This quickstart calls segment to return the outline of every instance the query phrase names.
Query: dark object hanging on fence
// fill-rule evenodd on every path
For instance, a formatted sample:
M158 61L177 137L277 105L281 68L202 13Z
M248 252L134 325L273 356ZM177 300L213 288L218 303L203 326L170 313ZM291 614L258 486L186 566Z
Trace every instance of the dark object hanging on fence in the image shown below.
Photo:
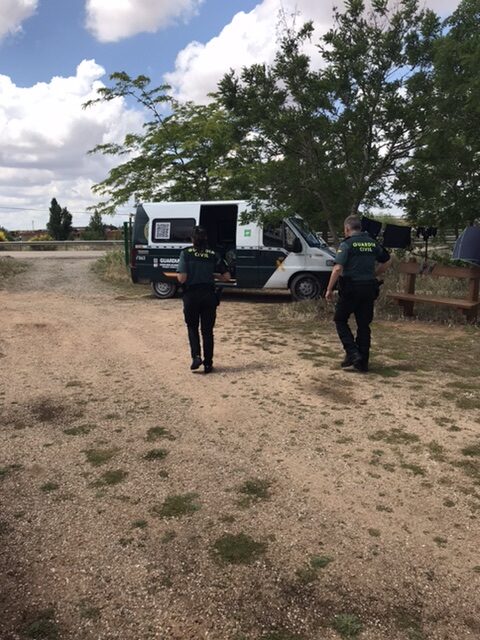
M365 216L363 216L361 220L362 227L362 231L367 232L372 238L376 239L380 232L382 227L382 223L377 220L371 219Z
M395 248L406 249L411 246L411 227L387 224L383 234L383 246L386 248Z
M452 258L454 259L461 260L472 263L476 265L480 265L480 226L470 226L464 230L457 240L454 248Z
M436 237L437 233L437 227L418 227L416 231L416 236L424 238L425 246L425 263L428 259L428 242L430 237Z

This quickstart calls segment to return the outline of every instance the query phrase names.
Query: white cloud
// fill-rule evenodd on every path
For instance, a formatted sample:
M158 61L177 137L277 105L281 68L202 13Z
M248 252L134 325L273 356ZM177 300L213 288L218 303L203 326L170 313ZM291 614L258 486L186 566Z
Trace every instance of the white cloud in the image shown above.
M38 4L38 0L0 0L0 40L7 35L15 33L21 30L21 26L22 22L34 14Z
M153 33L179 19L186 19L195 14L203 0L148 0L87 0L86 4L87 20L87 28L100 42L113 42L144 32Z
M91 186L105 178L109 169L118 161L99 155L87 155L88 151L98 144L109 142L121 142L127 132L140 130L143 120L142 113L127 108L124 100L119 98L107 103L101 103L85 110L81 106L88 100L96 97L96 90L103 85L100 80L106 71L92 60L84 60L77 68L75 77L55 77L48 83L39 83L27 88L19 88L6 76L0 75L0 140L0 225L13 228L29 225L33 219L38 227L44 226L48 215L48 207L52 197L56 197L62 206L67 206L72 212L81 211L97 201L92 195ZM89 215L73 217L76 224L87 222ZM21 207L30 207L32 212L20 212Z
M332 23L332 7L342 3L331 0L263 0L249 13L241 12L236 14L230 23L224 27L218 35L206 43L190 42L177 56L174 70L165 75L166 82L172 85L177 96L180 100L208 101L207 94L217 89L217 83L228 70L232 68L236 70L254 63L272 62L276 49L277 26L281 9L288 15L298 12L297 23L300 24L307 20L313 20L316 27L316 37L328 30ZM427 0L425 4L444 16L457 8L459 0ZM312 45L308 52L317 56L317 49Z

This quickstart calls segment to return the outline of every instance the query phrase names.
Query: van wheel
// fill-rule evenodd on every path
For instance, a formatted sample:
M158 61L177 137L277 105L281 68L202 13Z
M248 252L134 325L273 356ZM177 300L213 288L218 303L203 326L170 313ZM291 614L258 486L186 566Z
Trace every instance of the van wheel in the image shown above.
M290 289L292 296L295 301L310 300L319 298L321 294L321 288L320 283L314 275L306 274L301 274L294 277L290 285Z
M152 289L155 296L161 299L166 299L171 298L175 296L177 290L177 286L175 283L165 282L152 282Z

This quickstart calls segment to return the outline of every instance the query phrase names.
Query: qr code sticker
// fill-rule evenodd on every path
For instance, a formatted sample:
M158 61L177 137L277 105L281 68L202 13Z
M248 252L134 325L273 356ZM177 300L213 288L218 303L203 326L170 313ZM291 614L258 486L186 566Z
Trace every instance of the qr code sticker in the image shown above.
M170 238L171 222L157 222L155 225L155 240L169 240Z

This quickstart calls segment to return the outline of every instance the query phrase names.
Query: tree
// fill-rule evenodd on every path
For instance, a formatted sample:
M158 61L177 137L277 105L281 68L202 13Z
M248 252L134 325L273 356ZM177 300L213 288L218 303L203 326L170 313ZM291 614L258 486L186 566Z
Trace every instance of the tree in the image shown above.
M72 232L72 217L67 208L63 208L58 204L57 200L53 198L49 209L50 213L49 221L47 224L47 228L51 236L56 240L67 240Z
M101 214L97 211L94 211L90 218L89 224L88 225L82 234L82 239L87 240L101 240L105 239L105 226L103 223Z
M346 215L358 213L360 208L383 203L395 170L415 148L427 121L432 46L439 33L439 20L431 11L418 11L418 0L400 0L394 11L389 9L387 0L373 0L371 11L367 12L363 0L347 0L344 13L334 10L334 26L321 40L319 46L324 65L316 69L302 47L313 35L313 23L307 23L298 32L285 27L274 63L269 66L257 64L245 69L238 75L232 72L224 77L219 86L219 99L232 118L249 153L253 147L262 164L257 182L259 198L267 197L273 207L285 210L297 210L317 226L324 219L335 238L341 221Z
M244 175L236 160L234 131L224 109L217 103L204 106L191 103L181 104L167 94L168 85L150 88L150 78L143 76L132 78L122 71L109 76L114 82L113 88L100 88L98 98L87 103L85 107L119 97L131 96L143 106L148 118L142 134L128 134L122 144L105 144L96 146L91 152L128 158L125 162L112 169L105 180L94 186L93 191L106 199L95 206L98 211L104 213L113 213L118 206L125 204L132 198L136 200L190 200L236 198L244 194Z
M413 223L439 226L443 228L459 228L473 223L480 215L480 85L478 78L478 66L480 58L480 6L477 0L464 0L444 25L445 33L435 44L433 59L433 87L428 127L411 159L399 171L396 187L399 192L405 194L401 201Z

